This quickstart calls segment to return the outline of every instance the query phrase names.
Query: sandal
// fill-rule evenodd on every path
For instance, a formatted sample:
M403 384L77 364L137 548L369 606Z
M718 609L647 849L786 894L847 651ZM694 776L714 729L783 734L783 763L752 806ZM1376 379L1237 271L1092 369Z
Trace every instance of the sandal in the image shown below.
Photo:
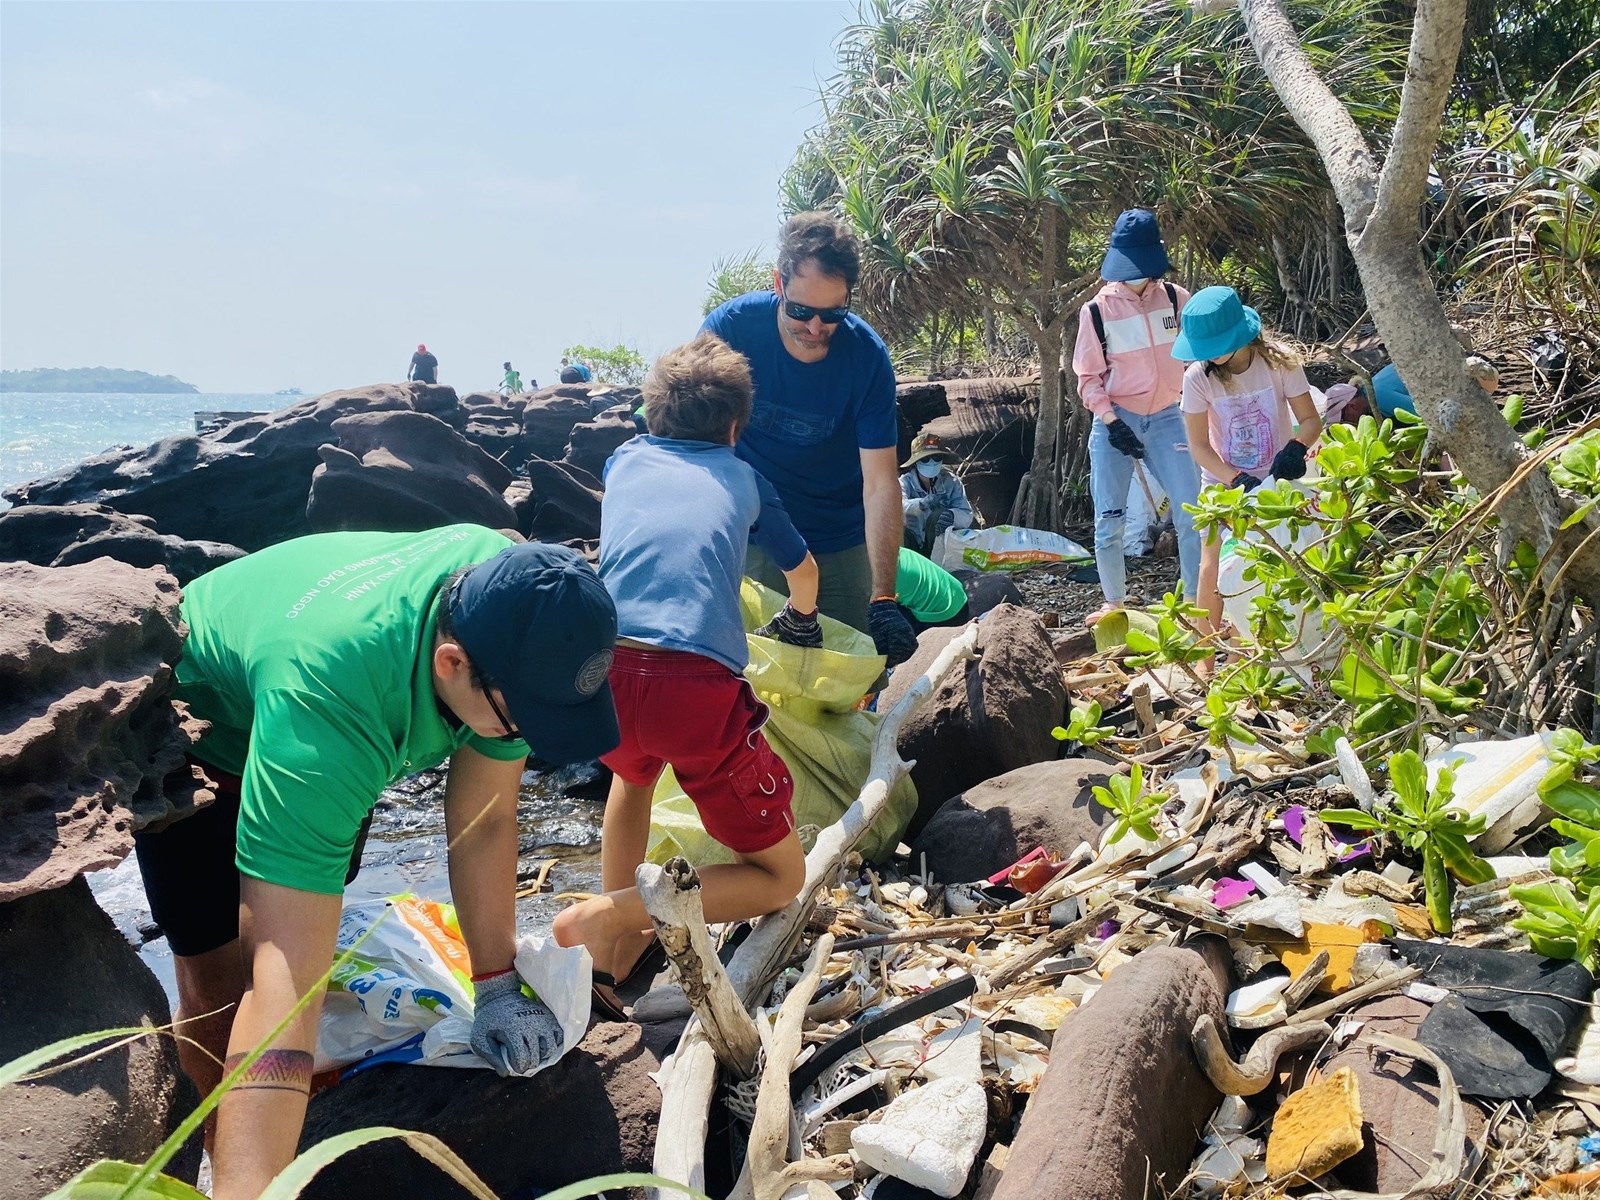
M633 965L626 973L616 980L616 985L625 986L637 979L653 977L666 964L667 955L658 935L652 935L651 939Z
M592 972L591 997L591 1016L599 1020L623 1023L629 1023L631 1018L628 1012L615 995L617 981L608 973L596 970Z
M1084 624L1087 628L1091 628L1101 620L1117 612L1124 610L1127 602L1115 603L1107 601L1100 608L1085 615Z

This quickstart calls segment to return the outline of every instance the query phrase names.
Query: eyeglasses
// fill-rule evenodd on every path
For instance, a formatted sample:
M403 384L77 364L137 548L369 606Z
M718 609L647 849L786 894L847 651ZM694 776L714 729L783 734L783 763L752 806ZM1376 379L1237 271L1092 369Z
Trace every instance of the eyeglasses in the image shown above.
M492 687L485 685L483 692L497 720L507 732L498 736L497 740L504 742L515 742L523 740L520 732L494 698Z

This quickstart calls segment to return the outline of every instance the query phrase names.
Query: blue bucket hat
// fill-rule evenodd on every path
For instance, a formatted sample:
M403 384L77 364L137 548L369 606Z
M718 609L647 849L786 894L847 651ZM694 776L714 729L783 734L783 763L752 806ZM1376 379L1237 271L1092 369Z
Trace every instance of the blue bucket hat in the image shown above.
M1112 282L1162 276L1171 268L1155 214L1147 209L1137 208L1122 212L1115 223L1101 269L1101 277Z
M1261 318L1254 308L1243 305L1234 289L1224 286L1209 286L1194 294L1182 310L1179 332L1172 346L1171 355L1178 360L1199 361L1220 358L1244 347L1254 340L1261 331Z
M446 598L458 643L485 677L502 693L510 718L536 755L556 765L590 760L617 747L621 738L608 678L617 634L616 607L599 577L576 552L561 546L532 542L510 546L461 577Z

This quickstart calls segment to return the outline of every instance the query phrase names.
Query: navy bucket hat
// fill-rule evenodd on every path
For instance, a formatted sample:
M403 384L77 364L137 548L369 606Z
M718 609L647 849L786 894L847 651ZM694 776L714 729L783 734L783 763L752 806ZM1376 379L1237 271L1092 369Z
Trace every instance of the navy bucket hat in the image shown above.
M1187 361L1201 361L1221 358L1250 344L1261 331L1261 320L1257 310L1243 304L1233 288L1215 285L1203 289L1193 295L1182 311L1180 330L1170 352L1174 358Z
M598 576L578 554L566 547L530 542L511 546L475 567L456 583L446 599L457 641L485 677L502 693L510 718L536 755L555 764L589 761L617 747L621 739L608 676L618 629L614 603Z
M1170 264L1155 214L1146 208L1128 209L1120 214L1114 226L1101 269L1101 277L1111 282L1162 276L1170 270Z

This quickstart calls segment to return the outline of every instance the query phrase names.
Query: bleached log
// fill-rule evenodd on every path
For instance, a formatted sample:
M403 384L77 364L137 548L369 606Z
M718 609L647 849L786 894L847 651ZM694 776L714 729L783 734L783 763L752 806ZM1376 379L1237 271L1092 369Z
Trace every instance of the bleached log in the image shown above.
M735 993L711 941L704 916L699 877L693 866L681 857L674 857L663 867L650 863L641 864L635 874L636 885L663 947L676 972L678 983L699 1019L718 1062L740 1080L754 1075L760 1042L755 1024Z
M885 806L894 786L911 766L900 758L897 745L900 729L912 713L923 704L956 665L976 658L977 624L971 623L957 635L882 719L874 737L868 777L857 799L838 821L822 831L806 859L806 880L796 900L781 910L759 920L728 966L727 977L747 1009L762 995L803 932L807 914L821 891L835 879L844 855L855 846ZM716 1076L714 1054L701 1022L691 1018L673 1055L664 1062L659 1077L662 1094L662 1110L653 1165L656 1174L704 1191L704 1149Z
M759 1087L745 1161L730 1200L781 1200L791 1187L803 1182L848 1179L853 1175L853 1162L848 1154L822 1159L789 1160L791 1128L794 1116L788 1078L801 1046L807 1008L814 995L834 943L831 934L824 933L816 941L801 977L783 1001L771 1036Z

